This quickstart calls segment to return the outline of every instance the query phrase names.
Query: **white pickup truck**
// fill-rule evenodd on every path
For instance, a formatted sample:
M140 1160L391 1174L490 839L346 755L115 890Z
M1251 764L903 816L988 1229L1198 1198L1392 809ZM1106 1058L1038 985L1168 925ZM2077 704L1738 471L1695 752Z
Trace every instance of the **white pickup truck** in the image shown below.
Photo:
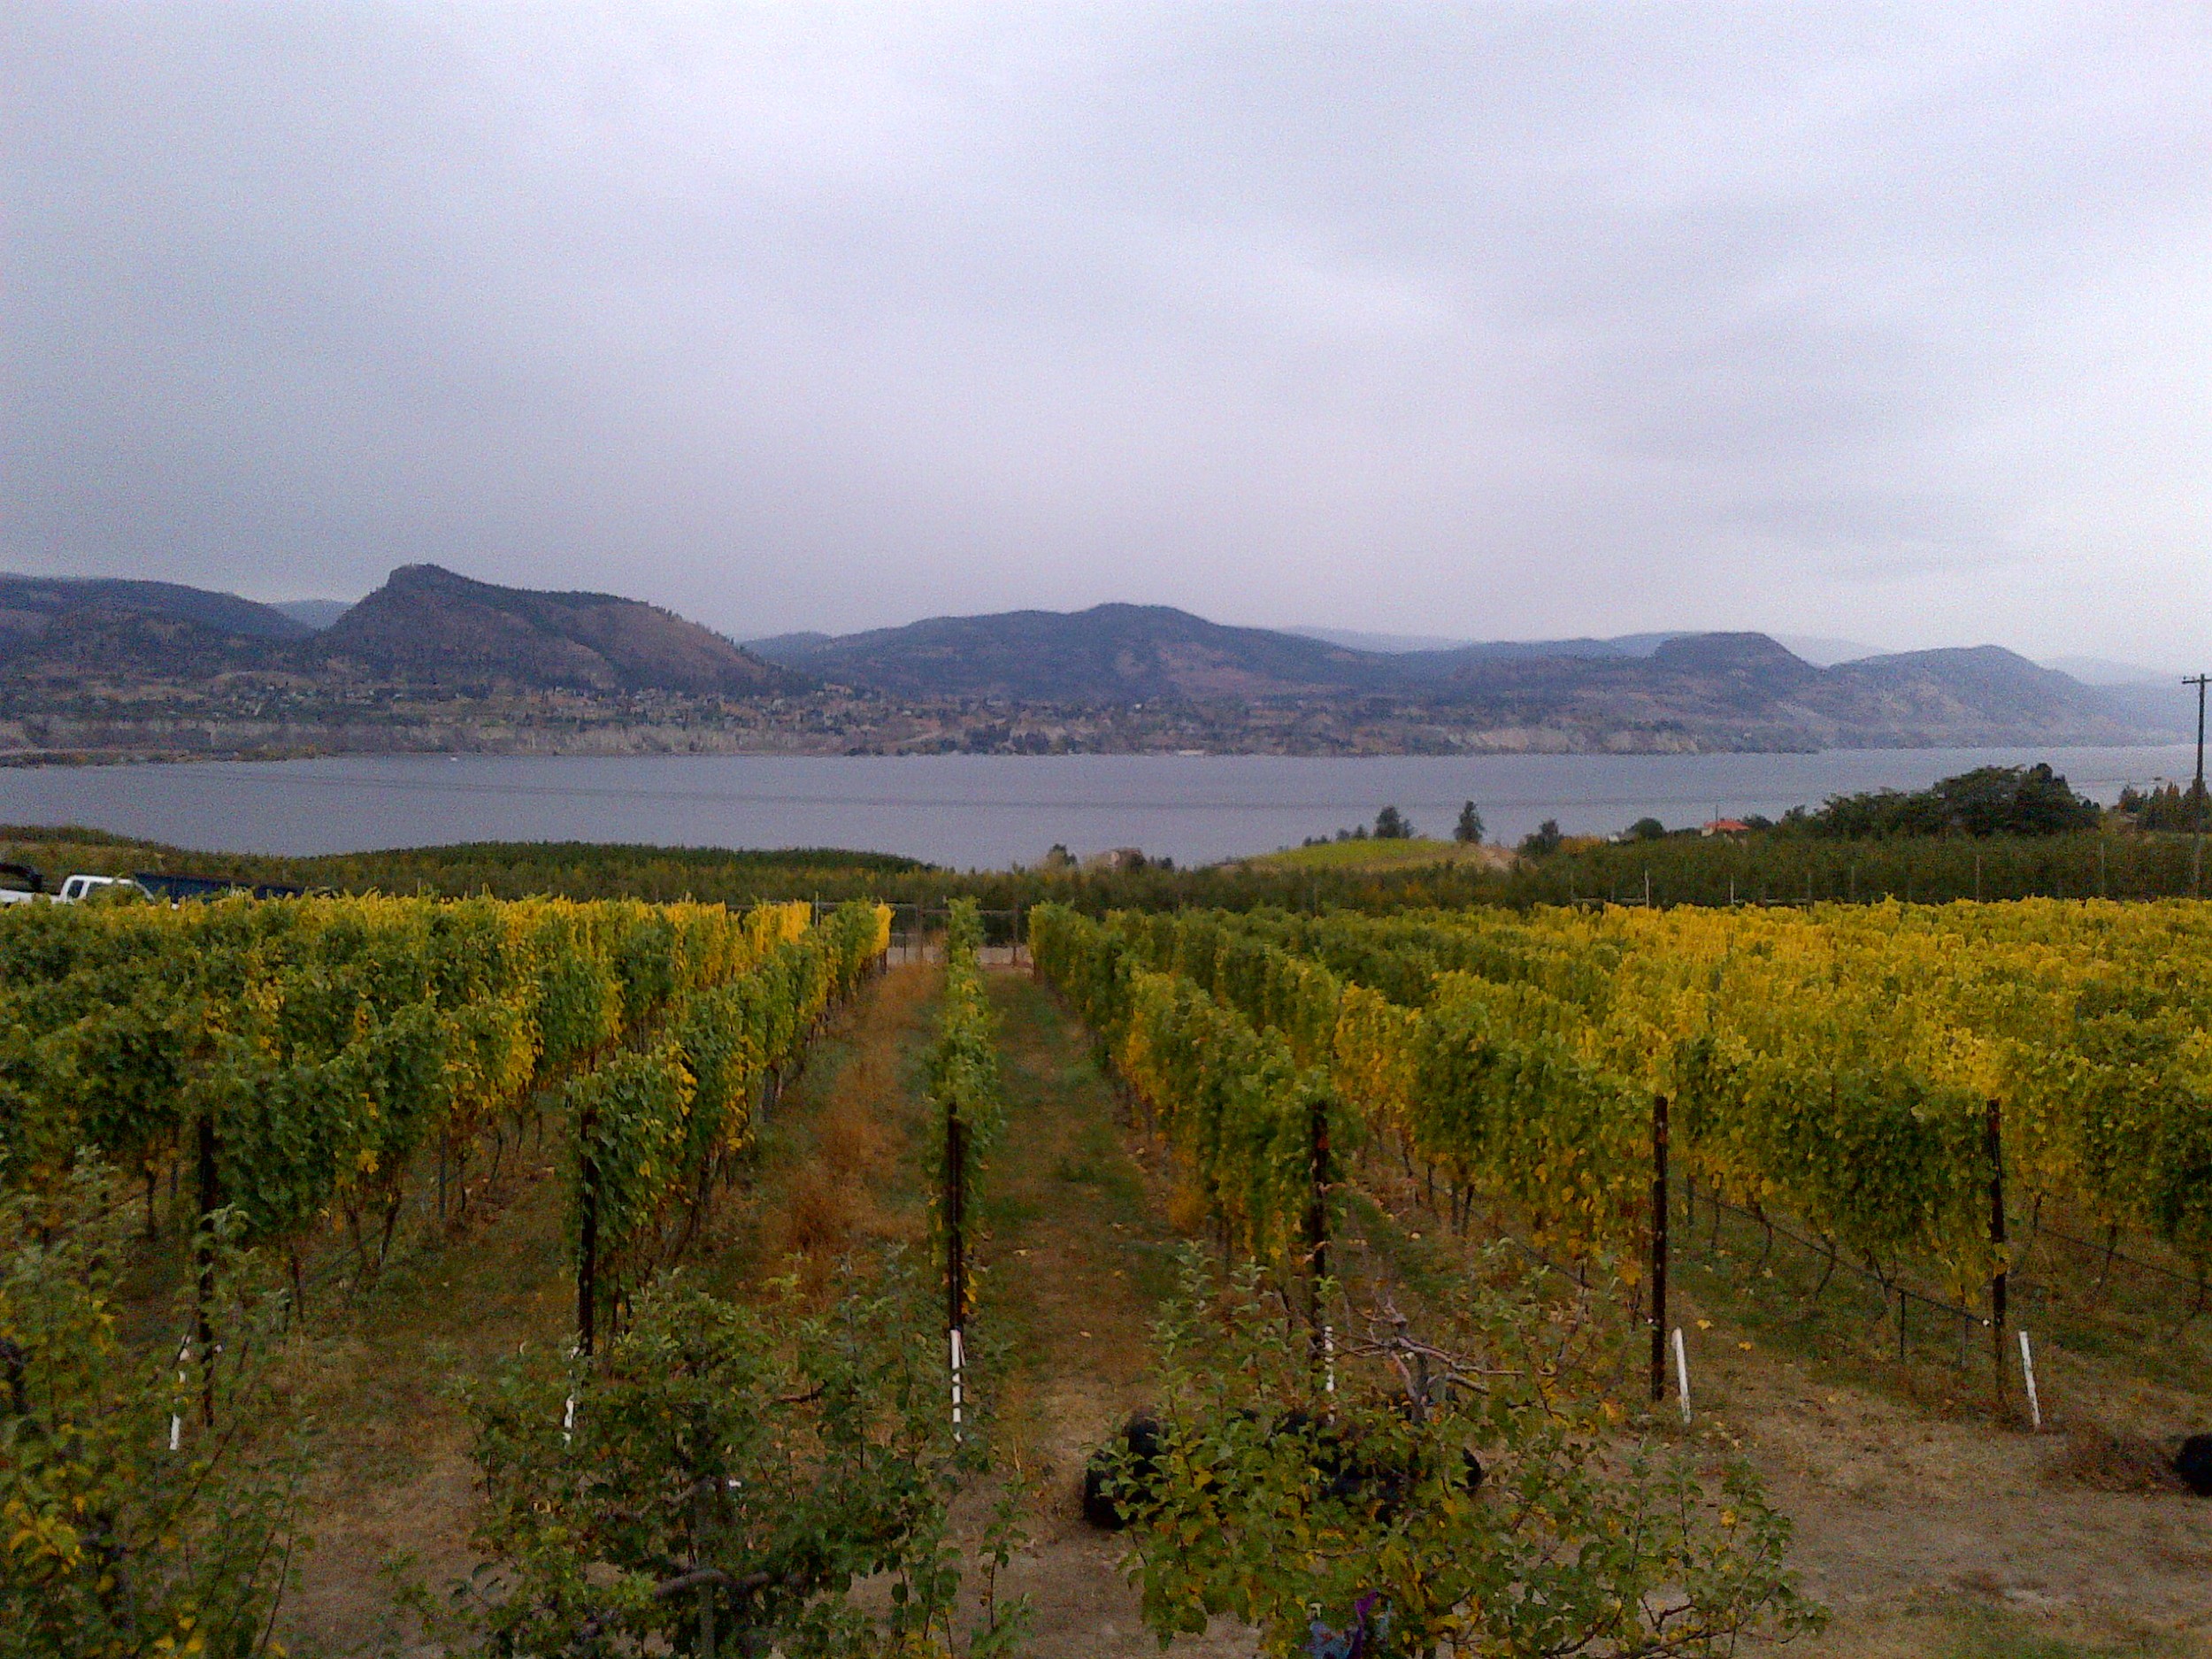
M110 888L125 888L140 896L150 896L146 888L131 878L81 873L68 876L55 897L58 902L74 902Z
M67 876L58 892L45 892L43 877L26 865L0 865L0 874L15 877L27 883L23 887L0 887L0 905L43 902L76 902L108 888L124 887L138 895L150 896L143 886L131 878L81 873Z

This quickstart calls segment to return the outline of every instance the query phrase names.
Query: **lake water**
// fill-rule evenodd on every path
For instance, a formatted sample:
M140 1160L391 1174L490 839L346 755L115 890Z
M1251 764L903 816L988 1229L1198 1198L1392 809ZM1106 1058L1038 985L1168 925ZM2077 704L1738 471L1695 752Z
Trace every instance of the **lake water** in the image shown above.
M1839 792L1921 786L1974 766L2050 760L2078 788L2109 802L2125 782L2190 776L2194 750L2179 746L2055 750L1839 750L1810 755L1566 756L1345 759L1237 757L350 757L286 762L0 769L0 823L89 826L198 849L298 855L483 840L594 841L754 848L832 846L899 853L961 868L1034 862L1056 841L1080 855L1129 845L1187 864L1273 849L1366 821L1385 803L1396 804L1424 833L1448 834L1463 800L1478 801L1492 839L1512 841L1550 818L1570 833L1610 833L1647 814L1672 826L1783 810Z

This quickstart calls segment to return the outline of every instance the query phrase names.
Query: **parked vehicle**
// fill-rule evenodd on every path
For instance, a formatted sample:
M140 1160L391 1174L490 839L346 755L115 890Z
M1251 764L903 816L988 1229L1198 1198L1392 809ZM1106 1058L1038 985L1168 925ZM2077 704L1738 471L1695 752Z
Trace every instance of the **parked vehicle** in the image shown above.
M173 902L211 900L234 895L247 895L262 900L302 896L305 889L288 884L250 882L230 878L141 871L134 875L134 883L155 896Z
M0 905L36 902L76 902L109 889L124 888L131 894L175 903L245 895L262 900L302 896L305 889L287 884L248 882L224 877L142 872L127 877L75 872L65 879L58 891L48 891L42 872L28 865L0 862L0 884L11 879L21 885L0 885Z
M67 876L55 898L60 902L76 902L110 888L126 888L142 896L151 896L141 884L128 877L79 873Z

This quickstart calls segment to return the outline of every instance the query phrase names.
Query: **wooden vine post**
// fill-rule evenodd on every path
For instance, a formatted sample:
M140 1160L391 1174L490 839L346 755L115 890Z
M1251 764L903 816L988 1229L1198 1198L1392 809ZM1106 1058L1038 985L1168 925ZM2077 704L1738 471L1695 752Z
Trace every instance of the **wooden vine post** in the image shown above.
M1649 1390L1653 1403L1662 1402L1664 1394L1667 1324L1667 1281L1669 1243L1669 1101L1663 1093L1653 1096L1652 1141Z
M964 1127L954 1101L949 1097L946 1110L945 1139L946 1147L945 1204L947 1248L947 1311L949 1355L952 1423L956 1439L962 1435L964 1420L965 1281L964 1261Z
M711 1568L711 1533L717 1480L711 1474L695 1479L692 1487L694 1514L693 1563L695 1574ZM715 1584L712 1578L703 1577L698 1591L698 1652L702 1659L718 1659Z
M1309 1198L1304 1226L1308 1256L1311 1340L1317 1360L1326 1363L1329 1342L1325 1333L1323 1285L1329 1273L1328 1193L1333 1173L1327 1093L1317 1090L1310 1098L1309 1108Z
M212 1216L220 1204L216 1133L211 1113L203 1110L196 1124L196 1202L198 1219L195 1246L196 1273L195 1304L195 1331L201 1367L201 1409L204 1424L211 1427L215 1420L214 1396L215 1353L211 1310L215 1289L216 1256Z
M596 1182L595 1161L591 1151L593 1116L588 1111L580 1116L579 1125L579 1185L580 1229L577 1277L577 1319L579 1352L588 1357L593 1352L595 1341L597 1237Z
M2006 1393L2005 1336L2008 1286L2001 1106L1993 1098L1987 1102L1985 1125L1985 1146L1988 1165L1991 1214L1990 1239L1998 1262L1990 1286L1993 1382L2001 1406Z

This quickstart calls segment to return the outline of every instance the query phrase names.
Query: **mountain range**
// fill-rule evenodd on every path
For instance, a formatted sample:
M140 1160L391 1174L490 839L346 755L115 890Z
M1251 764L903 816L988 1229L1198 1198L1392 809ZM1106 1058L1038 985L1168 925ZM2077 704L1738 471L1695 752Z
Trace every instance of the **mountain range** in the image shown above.
M1366 651L1325 638L1217 625L1169 608L1108 604L1074 614L1037 611L939 619L843 636L790 634L752 641L755 653L824 680L905 696L958 696L1050 706L1232 700L1264 705L1357 701L1460 734L1489 733L1487 747L1808 748L2125 742L2178 733L2182 698L2173 696L2171 716L1991 646L1872 656L1820 668L1761 633L1695 634Z
M1106 604L1072 614L1036 611L943 618L847 635L791 634L741 644L664 609L610 594L508 588L416 564L354 605L312 600L280 608L173 583L0 576L0 753L296 753L388 748L780 749L787 752L1146 750L1333 754L1689 750L2129 743L2185 735L2194 710L2177 686L2091 686L1995 646L1876 655L1819 665L1760 633L1652 634L1611 639L1440 643L1227 626L1169 607Z

